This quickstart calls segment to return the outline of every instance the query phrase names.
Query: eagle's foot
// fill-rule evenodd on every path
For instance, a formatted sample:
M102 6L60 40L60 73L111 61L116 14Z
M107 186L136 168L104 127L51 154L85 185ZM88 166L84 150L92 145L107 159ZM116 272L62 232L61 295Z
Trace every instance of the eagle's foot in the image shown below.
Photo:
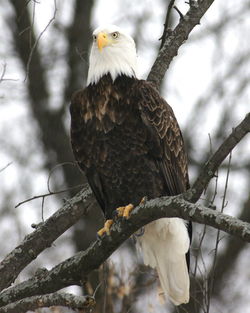
M114 220L110 219L108 220L104 223L104 227L100 229L97 233L98 237L102 237L105 233L108 235L110 235L110 229L113 223L113 221Z
M122 207L118 207L116 210L116 213L117 217L123 217L124 212L125 208L125 206L120 206Z
M118 217L122 217L126 219L128 219L130 216L130 212L134 209L134 205L132 204L128 204L128 205L120 207L119 206L116 210L117 214Z
M134 205L132 204L128 204L127 207L126 205L123 213L123 217L127 219L130 217L130 214L133 209L134 209Z

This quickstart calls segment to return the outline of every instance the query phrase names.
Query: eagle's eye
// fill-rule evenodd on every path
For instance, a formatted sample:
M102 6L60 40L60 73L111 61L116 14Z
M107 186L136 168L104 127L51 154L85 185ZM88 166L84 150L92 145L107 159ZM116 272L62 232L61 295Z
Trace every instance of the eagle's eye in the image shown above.
M96 41L97 40L97 36L95 35L93 35L93 41Z
M113 36L111 37L115 39L119 37L119 33L118 32L114 32L110 35Z

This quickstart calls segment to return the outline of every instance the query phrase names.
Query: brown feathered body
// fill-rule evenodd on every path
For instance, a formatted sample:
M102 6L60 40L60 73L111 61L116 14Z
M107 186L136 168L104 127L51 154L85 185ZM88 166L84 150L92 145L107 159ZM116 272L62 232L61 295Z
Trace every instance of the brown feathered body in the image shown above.
M137 205L145 195L149 199L167 195L176 195L183 192L189 187L186 155L181 132L171 107L167 103L159 94L152 84L146 81L121 75L113 81L110 75L106 74L95 84L91 84L83 90L79 91L73 96L70 109L71 113L71 138L74 155L80 167L85 173L95 196L107 219L111 219L116 208L131 203ZM188 254L190 242L184 221L177 218L170 219L166 218L151 223L145 227L144 234L138 240L138 245L142 251L145 264L149 265L157 270L164 293L169 297L174 304L178 305L189 301L189 278L188 274L189 254ZM191 233L191 228L189 223L189 236Z
M182 135L172 109L165 100L161 98L151 83L122 75L117 78L114 83L108 73L95 85L91 85L75 94L72 99L71 109L71 138L74 155L80 167L85 173L92 189L104 213L106 218L112 218L112 213L117 207L131 203L138 204L143 197L153 198L165 195L175 195L186 190L188 186L187 157L184 151Z

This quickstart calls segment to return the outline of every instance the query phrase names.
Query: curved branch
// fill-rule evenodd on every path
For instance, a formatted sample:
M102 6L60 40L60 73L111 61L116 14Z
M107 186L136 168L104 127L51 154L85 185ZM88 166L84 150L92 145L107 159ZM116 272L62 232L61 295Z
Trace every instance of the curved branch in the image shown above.
M185 198L187 200L194 203L199 199L202 193L207 186L209 182L214 176L216 171L223 161L235 147L242 139L246 134L250 132L250 112L245 117L240 123L240 124L233 128L232 132L225 140L217 150L208 161L207 161L195 182Z
M188 37L193 28L200 23L200 20L214 1L215 0L204 0L202 1L192 1L192 5L190 5L190 8L186 14L180 20L178 24L173 31L169 30L167 32L167 38L166 38L162 48L161 48L155 61L151 69L147 79L155 84L156 88L159 89L162 80L169 66L173 59L178 53L178 51L181 46Z
M81 285L85 277L92 271L97 268L126 240L136 231L148 223L160 218L167 217L179 217L196 222L209 225L236 236L250 243L250 224L239 220L235 218L210 209L200 205L193 204L184 200L182 195L171 197L164 197L148 201L144 204L139 206L134 209L129 220L119 220L112 226L110 236L106 236L96 241L85 251L78 252L77 254L56 266L51 271L46 271L38 277L34 277L14 287L8 289L0 294L0 306L6 305L23 298L55 291L71 285Z
M39 224L35 231L25 237L24 241L11 252L5 258L0 264L0 291L8 287L16 278L21 271L44 250L49 247L57 238L78 221L81 216L85 213L88 207L93 201L92 193L89 187L86 187L73 198L66 202L64 206L43 223ZM82 206L78 204L82 202Z
M46 294L42 296L35 296L23 299L0 308L0 313L14 313L18 312L21 313L25 313L30 310L34 310L38 308L44 307L57 306L66 306L72 308L91 309L95 305L95 301L93 297L87 296L76 296L72 294L66 293L54 293L50 294Z
M138 229L149 222L162 217L171 217L176 216L196 222L207 224L239 237L246 241L250 241L250 237L249 224L239 221L239 220L206 208L192 204L184 200L194 201L199 198L201 194L216 170L224 159L244 136L250 131L250 112L245 118L233 131L223 143L207 163L199 177L195 183L193 188L184 194L177 197L166 197L159 199L149 201L146 205L145 211L141 206L135 209L129 221L121 221L114 225L112 235L94 243L90 248L63 262L50 271L43 275L44 278L38 280L36 276L25 282L4 292L0 296L0 302L3 306L8 303L8 298L12 302L24 297L36 295L42 293L53 292L67 286L74 284L81 284L82 278L105 261L124 241ZM83 212L78 212L76 204L82 200L88 206L91 198L91 192L89 188L85 188L79 196L73 198L67 204L44 223L39 226L31 235L27 236L23 243L9 254L5 260L1 263L0 272L2 287L6 287L12 282L22 269L42 251L51 244L54 240L77 220ZM48 233L52 233L54 237L47 238ZM30 288L30 293L27 294L26 288ZM69 224L64 224L66 218ZM32 251L31 256L28 251ZM57 227L55 231L55 224Z

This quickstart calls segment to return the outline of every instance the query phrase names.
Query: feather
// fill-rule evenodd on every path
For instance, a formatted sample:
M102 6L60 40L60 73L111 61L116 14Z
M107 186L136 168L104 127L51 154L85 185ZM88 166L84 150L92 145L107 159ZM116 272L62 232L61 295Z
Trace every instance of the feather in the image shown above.
M162 288L165 294L175 305L179 305L183 303L187 303L189 300L189 288L190 284L186 259L186 254L189 249L190 241L185 223L182 219L176 218L164 218L146 225L144 235L138 238L137 245L141 250L143 257L144 263L156 269L159 277Z

